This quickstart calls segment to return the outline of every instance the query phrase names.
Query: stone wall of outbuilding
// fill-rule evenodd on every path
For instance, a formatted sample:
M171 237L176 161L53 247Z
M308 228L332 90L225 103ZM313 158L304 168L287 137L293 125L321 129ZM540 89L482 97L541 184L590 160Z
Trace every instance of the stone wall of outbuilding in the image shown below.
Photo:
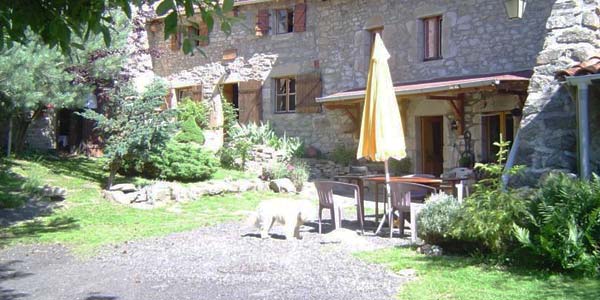
M545 36L544 48L537 57L533 76L528 90L529 94L524 108L520 134L520 145L517 156L517 163L527 165L529 168L524 183L533 184L537 178L553 169L559 169L576 173L576 105L564 83L558 82L555 78L555 72L586 60L600 50L600 0L558 0L553 3L552 15L548 18L546 25L548 32ZM595 169L597 172L600 147L597 128L598 116L597 97L592 96L590 100L593 112L591 116L592 151ZM598 96L597 91L593 95Z

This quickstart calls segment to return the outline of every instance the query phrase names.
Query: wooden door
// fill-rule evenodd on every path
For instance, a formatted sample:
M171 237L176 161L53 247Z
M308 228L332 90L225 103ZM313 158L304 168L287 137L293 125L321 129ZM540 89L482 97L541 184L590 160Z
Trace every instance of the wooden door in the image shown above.
M421 168L423 173L428 174L432 174L438 176L443 173L443 116L435 116L433 117L421 117L421 161L422 163Z
M260 81L252 80L250 81L240 82L238 88L239 121L243 124L254 123L259 123L262 118L262 99L261 95L262 85Z

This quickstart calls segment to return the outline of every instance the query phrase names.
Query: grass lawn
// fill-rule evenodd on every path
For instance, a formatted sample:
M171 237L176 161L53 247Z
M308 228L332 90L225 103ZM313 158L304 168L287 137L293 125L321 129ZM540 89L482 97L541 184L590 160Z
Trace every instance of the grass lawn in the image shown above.
M429 299L484 300L488 299L501 300L517 299L521 300L540 299L554 300L563 299L600 299L600 280L575 278L569 276L519 268L510 268L506 269L487 265L474 258L449 256L435 257L428 257L418 254L414 250L407 248L396 248L370 252L362 252L355 255L370 262L385 264L394 271L412 269L416 271L417 278L403 286L399 295L399 299L414 299L425 300Z
M253 210L259 201L276 194L258 192L209 197L189 203L179 205L177 209L161 208L150 210L139 210L108 202L101 197L101 186L105 183L107 174L103 171L99 161L85 158L74 158L66 160L54 160L42 158L35 160L14 160L11 167L13 171L29 178L39 178L41 183L66 188L68 192L63 208L56 210L50 215L22 222L7 228L0 229L0 246L18 243L61 243L69 245L77 252L84 254L93 252L98 246L146 237L164 235L169 233L183 231L224 221L244 218L244 211ZM240 172L221 171L222 176L232 178L247 176ZM11 195L2 191L14 188L18 183L3 183L0 189L1 195ZM118 182L127 182L142 183L144 179L134 179L118 178Z

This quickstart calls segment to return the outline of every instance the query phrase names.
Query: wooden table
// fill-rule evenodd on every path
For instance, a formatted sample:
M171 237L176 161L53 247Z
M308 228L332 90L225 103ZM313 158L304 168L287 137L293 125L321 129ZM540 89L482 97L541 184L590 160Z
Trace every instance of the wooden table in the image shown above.
M345 175L339 175L334 177L335 180L346 180L352 183L356 183L359 188L359 193L361 204L361 210L360 214L357 210L357 220L360 220L359 219L362 214L363 218L363 225L364 223L365 210L364 205L364 181L368 178L377 177L382 176L378 174L374 175L352 174L347 174Z
M390 182L395 182L414 183L428 185L433 187L438 188L442 182L442 179L438 178L418 177L390 177ZM379 186L386 183L385 180L385 176L373 176L363 179L366 181L375 183L375 207L376 223L378 220L378 204ZM361 197L361 201L363 201L362 205L364 208L364 201ZM384 213L385 211L385 204L384 206Z

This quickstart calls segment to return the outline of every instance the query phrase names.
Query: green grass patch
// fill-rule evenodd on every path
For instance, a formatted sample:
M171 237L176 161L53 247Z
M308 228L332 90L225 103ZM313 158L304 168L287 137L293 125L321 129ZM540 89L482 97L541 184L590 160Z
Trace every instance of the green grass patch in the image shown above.
M275 194L254 192L241 194L231 194L213 197L207 197L173 207L159 208L151 210L140 210L109 202L101 198L101 188L106 180L106 172L101 169L101 161L83 158L66 159L42 159L34 161L17 160L13 162L12 170L24 176L40 178L44 184L67 188L67 196L63 208L56 210L50 215L37 218L33 220L24 221L7 228L0 229L0 245L11 245L19 243L61 243L71 246L76 252L84 254L91 253L100 246L115 243L183 231L214 224L228 220L244 219L244 211L253 210L260 200L275 196ZM118 178L118 182L128 182L141 183L144 179L130 178Z
M219 180L228 179L232 180L239 179L250 179L257 178L257 176L253 174L246 172L238 170L228 169L224 168L220 168L213 174L212 179Z
M504 300L515 299L522 300L545 299L552 300L565 299L600 299L600 280L570 277L566 275L522 268L505 268L488 265L475 258L451 256L429 257L418 254L413 250L408 248L394 248L377 251L356 253L358 257L368 261L383 264L395 271L414 269L417 275L416 279L402 286L398 299L421 299L492 300Z

